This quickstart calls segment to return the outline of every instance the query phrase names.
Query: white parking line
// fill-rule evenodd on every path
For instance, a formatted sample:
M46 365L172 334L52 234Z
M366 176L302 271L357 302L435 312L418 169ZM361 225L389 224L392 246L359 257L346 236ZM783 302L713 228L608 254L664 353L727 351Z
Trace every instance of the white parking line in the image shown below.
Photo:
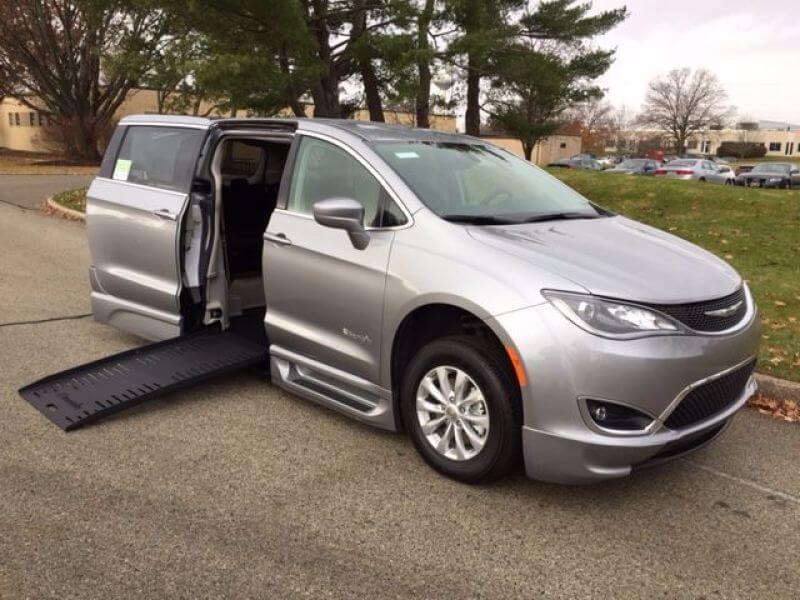
M800 497L796 496L765 486L754 481L737 476L729 474L709 466L695 462L691 460L685 459L685 462L697 468L726 479L730 480L780 499L800 505Z

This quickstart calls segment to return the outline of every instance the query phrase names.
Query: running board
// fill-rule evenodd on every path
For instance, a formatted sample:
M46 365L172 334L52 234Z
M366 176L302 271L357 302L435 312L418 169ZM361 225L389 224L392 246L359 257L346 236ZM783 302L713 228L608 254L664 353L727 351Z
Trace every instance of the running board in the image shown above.
M223 332L209 330L152 344L124 352L52 375L19 389L20 395L51 421L67 432L91 422L177 389L193 385L207 379L261 363L266 364L268 357L268 345L262 321L248 321Z
M284 349L273 344L270 349L271 376L273 384L293 393L383 429L396 430L391 393L377 385L315 360Z

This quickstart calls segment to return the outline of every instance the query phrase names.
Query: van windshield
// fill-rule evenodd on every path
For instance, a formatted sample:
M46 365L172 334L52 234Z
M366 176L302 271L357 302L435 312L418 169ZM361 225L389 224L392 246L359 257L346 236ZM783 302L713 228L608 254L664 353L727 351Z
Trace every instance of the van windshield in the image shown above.
M375 150L398 174L426 206L441 217L449 220L481 224L530 222L552 218L594 218L605 214L584 198L541 169L502 150L478 143L427 142L379 142L374 145Z

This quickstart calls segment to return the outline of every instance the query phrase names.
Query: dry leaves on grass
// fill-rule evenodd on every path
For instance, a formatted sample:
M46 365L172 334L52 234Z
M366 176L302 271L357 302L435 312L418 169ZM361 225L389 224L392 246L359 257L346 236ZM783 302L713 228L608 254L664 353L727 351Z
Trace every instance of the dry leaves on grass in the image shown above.
M750 405L760 413L784 420L790 422L800 422L800 406L797 402L790 400L777 400L765 397L759 393L750 400Z

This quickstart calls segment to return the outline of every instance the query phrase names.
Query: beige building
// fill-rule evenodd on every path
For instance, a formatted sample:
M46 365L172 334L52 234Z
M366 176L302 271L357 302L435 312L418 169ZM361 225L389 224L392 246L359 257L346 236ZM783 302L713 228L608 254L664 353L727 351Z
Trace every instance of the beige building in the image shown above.
M46 130L50 124L46 116L38 111L33 110L15 98L7 97L0 99L0 148L33 152L45 152L49 150L47 141ZM117 118L135 114L154 114L158 112L157 94L154 90L138 89L131 92L116 114ZM431 116L431 128L449 132L456 132L456 118L451 115L435 114ZM414 126L414 114L388 109L384 111L386 122L409 126ZM369 120L369 113L365 110L359 110L353 115L356 120ZM205 102L199 108L200 114L205 114L214 107ZM232 116L230 112L211 111L211 116ZM308 117L313 113L313 105L307 105ZM240 117L249 116L246 112L239 110L236 115ZM286 110L281 116L289 116L290 112Z
M702 131L692 135L687 142L687 153L716 155L719 147L723 142L746 142L763 144L767 151L766 156L773 158L788 157L800 158L800 130L788 124L782 127L768 126L763 125L757 129L730 129ZM640 142L661 139L662 147L667 150L672 144L670 136L666 132L658 130L631 130L623 133L621 137L626 142L620 152L636 152ZM617 149L609 146L608 151L613 152Z
M0 148L33 152L44 152L49 151L46 132L50 124L48 119L40 112L31 109L15 98L5 97L0 102ZM567 158L581 151L581 140L579 136L555 135L535 147L532 156L532 162L542 165L563 158ZM139 89L131 92L116 114L117 118L133 114L154 114L158 112L157 93L153 90ZM521 142L513 138L495 135L486 135L483 139L506 149L519 156L524 157ZM430 116L431 128L447 132L456 132L457 128L456 118L451 115L434 114ZM414 115L408 112L384 109L385 122L407 126L415 126ZM201 115L211 110L211 116L232 116L229 112L215 111L210 104L204 103L198 108ZM369 121L369 113L365 110L357 110L353 117L358 120ZM313 113L313 105L307 105L308 117ZM236 116L243 117L249 115L244 111L238 111ZM290 116L290 111L282 111L282 116Z
M530 161L538 165L546 165L554 161L570 157L580 153L582 149L581 136L556 134L550 137L534 147ZM485 135L481 137L489 142L505 149L520 157L525 158L521 141L514 138L498 135Z

